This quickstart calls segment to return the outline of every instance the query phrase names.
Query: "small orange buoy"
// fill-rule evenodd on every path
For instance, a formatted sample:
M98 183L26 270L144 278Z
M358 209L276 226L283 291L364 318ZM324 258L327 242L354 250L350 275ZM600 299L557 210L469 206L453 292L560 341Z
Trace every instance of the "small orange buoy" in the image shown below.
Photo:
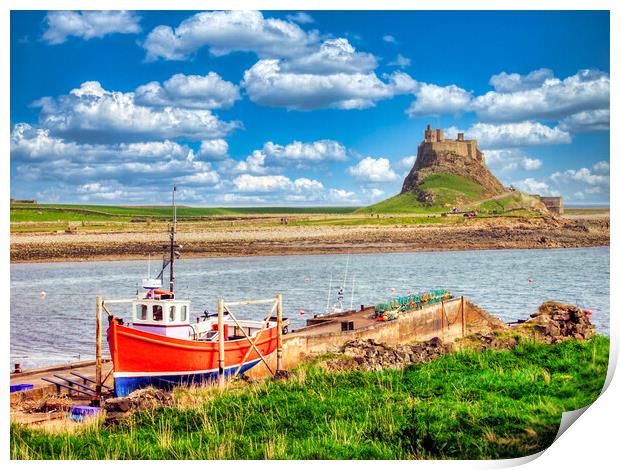
M591 317L593 313L592 310L585 310L585 314L587 317Z
M300 310L299 313L300 316L302 316L306 313L305 312L304 310Z

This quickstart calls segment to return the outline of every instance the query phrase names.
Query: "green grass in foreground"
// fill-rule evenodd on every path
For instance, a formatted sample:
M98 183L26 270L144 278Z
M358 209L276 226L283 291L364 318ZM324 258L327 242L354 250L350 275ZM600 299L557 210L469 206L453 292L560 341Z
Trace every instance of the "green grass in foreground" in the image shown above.
M511 351L462 352L442 357L428 364L413 366L401 371L329 373L315 364L302 366L294 379L278 382L269 380L251 385L235 385L222 392L212 388L178 390L176 394L184 408L164 408L136 414L126 423L105 427L98 423L73 434L63 431L51 434L12 424L10 446L12 459L413 459L417 458L476 459L510 458L532 454L549 447L556 435L562 412L577 409L593 402L599 394L606 376L609 341L607 337L597 337L586 343L569 342L555 345L523 343Z

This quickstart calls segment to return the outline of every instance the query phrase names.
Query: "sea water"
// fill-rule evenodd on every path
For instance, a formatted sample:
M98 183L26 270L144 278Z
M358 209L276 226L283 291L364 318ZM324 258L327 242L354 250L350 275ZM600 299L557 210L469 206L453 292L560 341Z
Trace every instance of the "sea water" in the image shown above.
M175 292L178 297L192 300L192 318L202 315L205 309L215 314L218 297L223 297L227 301L270 298L280 292L283 296L283 314L291 320L291 329L299 328L314 314L324 313L337 298L338 288L344 286L344 308L369 305L400 295L437 288L448 288L457 296L463 295L504 321L526 319L543 301L554 300L575 304L593 311L592 320L600 334L609 334L610 304L609 247L570 249L502 250L253 257L206 259L180 259L175 264ZM108 261L18 264L11 265L11 310L10 314L11 362L29 368L93 358L95 350L95 296L100 295L107 299L122 299L134 297L140 288L141 279L147 277L147 260L139 261ZM265 316L271 306L245 306L232 309L238 318L259 319ZM113 314L128 319L129 306L111 305ZM157 264L151 261L151 275Z

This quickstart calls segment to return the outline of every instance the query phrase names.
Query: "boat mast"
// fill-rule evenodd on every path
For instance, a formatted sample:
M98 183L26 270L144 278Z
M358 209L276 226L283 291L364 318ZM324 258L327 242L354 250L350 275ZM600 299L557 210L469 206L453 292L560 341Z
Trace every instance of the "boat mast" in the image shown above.
M176 241L176 223L177 221L175 199L176 185L173 188L172 196L173 216L173 221L170 232L170 237L171 241L170 246L170 289L169 287L170 292L174 292L174 264Z
M329 311L331 295L332 282L333 278L333 270L330 274L330 280L328 290L327 303L325 311L325 313L328 313Z

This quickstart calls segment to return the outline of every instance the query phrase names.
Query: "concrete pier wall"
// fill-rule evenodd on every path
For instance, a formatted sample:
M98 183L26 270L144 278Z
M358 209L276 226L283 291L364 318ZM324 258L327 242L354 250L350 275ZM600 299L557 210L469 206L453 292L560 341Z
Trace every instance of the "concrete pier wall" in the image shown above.
M344 332L339 331L321 334L312 327L300 330L284 337L283 354L283 365L285 369L291 369L312 356L338 351L347 342L353 339L372 339L385 344L392 345L429 340L434 337L439 337L445 342L452 342L456 339L473 333L508 328L505 324L468 300L460 297L441 304L435 304L416 311L412 311L400 316L397 320L386 322L375 322L366 327ZM262 362L245 375L258 378L270 373ZM271 367L275 369L275 352L267 358ZM370 315L373 310L367 309L360 314ZM333 320L338 323L341 319L337 317ZM322 326L317 324L317 330Z

